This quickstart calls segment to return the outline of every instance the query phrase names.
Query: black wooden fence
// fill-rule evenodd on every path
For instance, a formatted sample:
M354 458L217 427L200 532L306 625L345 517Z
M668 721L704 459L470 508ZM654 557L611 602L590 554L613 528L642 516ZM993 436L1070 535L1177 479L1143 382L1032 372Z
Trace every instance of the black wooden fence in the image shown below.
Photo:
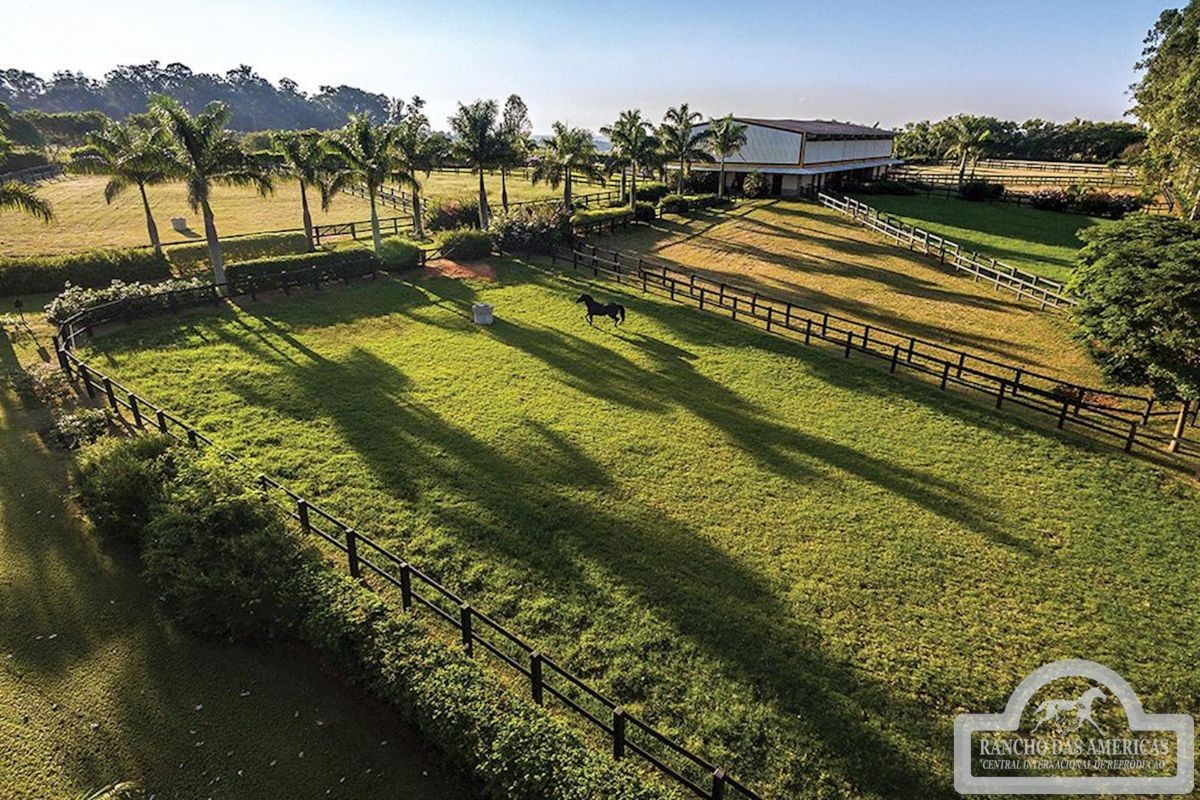
M524 678L532 700L541 706L553 699L610 738L614 759L637 756L679 786L707 800L760 800L764 798L714 764L687 749L582 680L578 676L439 581L346 522L264 474L257 474L254 480L273 502L280 504L305 534L315 535L344 555L347 569L355 579L373 575L398 593L405 612L418 605L430 611L435 619L455 629L467 654L474 655L476 645ZM162 293L135 305L120 301L102 306L64 322L53 342L59 366L70 379L77 381L89 398L100 400L135 430L162 433L194 447L212 447L233 464L249 469L239 457L215 447L214 442L195 428L82 359L72 350L78 334L102 323L153 315L220 301L223 296L248 295L270 288L321 286L313 269L263 276L272 282L213 285ZM348 282L350 273L337 276Z
M1102 176L1115 175L1123 177L1136 177L1137 173L1135 168L1123 165L1111 166L1101 163L1073 162L1055 162L1015 159L981 159L975 162L975 166L988 169L1020 170L1034 172L1045 172L1100 175ZM958 159L943 159L940 164L957 168Z
M1129 176L1116 174L1109 176L1087 175L1017 175L996 172L968 173L968 180L983 180L1008 186L1019 186L1032 187L1051 186L1058 187L1081 186L1096 188L1129 187L1138 187L1140 183L1136 176ZM958 173L936 172L909 167L894 167L889 172L889 176L901 180L919 181L935 185L946 185L959 186Z
M1022 367L999 362L888 329L857 322L832 313L689 272L647 258L578 242L569 252L552 254L552 263L569 265L575 271L609 278L682 303L695 303L699 309L728 313L732 318L806 344L822 343L834 347L848 358L857 351L883 362L894 373L903 369L937 382L941 389L956 387L993 398L996 409L1015 406L1054 419L1058 429L1070 427L1105 442L1116 441L1129 453L1137 446L1156 453L1166 453L1175 460L1200 458L1200 440L1186 438L1187 422L1195 427L1200 404L1161 402L1150 396L1104 391L1072 383ZM1160 426L1174 422L1174 430L1169 433Z

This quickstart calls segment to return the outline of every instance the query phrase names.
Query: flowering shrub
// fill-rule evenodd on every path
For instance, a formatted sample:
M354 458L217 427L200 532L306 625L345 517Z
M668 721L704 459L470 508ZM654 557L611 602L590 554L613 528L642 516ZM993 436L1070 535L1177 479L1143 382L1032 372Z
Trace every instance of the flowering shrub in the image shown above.
M59 445L65 449L76 449L96 441L107 432L108 424L108 415L104 409L94 408L79 408L73 411L54 414L54 434Z
M155 283L125 282L115 278L107 288L88 288L67 283L63 291L45 306L46 317L52 323L58 324L82 311L112 302L134 298L145 298L158 293L174 290L204 286L208 282L199 277L186 279L174 279Z
M561 206L554 205L522 206L509 212L499 212L492 217L489 233L498 250L511 252L550 252L566 238L567 215Z
M1110 192L1102 190L1077 186L1072 186L1066 189L1043 189L1031 194L1031 204L1036 208L1045 210L1068 211L1090 215L1118 219L1138 209L1144 204L1144 200L1136 195Z
M755 171L744 177L742 192L747 198L761 198L767 196L768 190L768 182L761 172Z
M479 228L479 210L478 201L474 199L450 199L448 200L433 200L426 203L422 213L423 224L426 231L432 232L452 230L459 228Z

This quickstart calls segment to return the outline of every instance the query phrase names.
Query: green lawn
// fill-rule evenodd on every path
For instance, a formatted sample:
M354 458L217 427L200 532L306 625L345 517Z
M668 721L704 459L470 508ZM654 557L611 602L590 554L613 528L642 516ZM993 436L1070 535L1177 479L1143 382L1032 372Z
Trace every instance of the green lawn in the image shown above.
M784 341L687 308L498 262L495 283L436 278L410 283L387 280L123 327L97 340L84 354L250 460L394 547L632 708L772 797L950 797L953 715L963 711L998 711L1019 681L1037 666L1066 655L1095 659L1123 673L1153 712L1199 711L1200 564L1194 557L1200 507L1195 485L1118 452L1027 425L915 382ZM625 327L587 326L573 301L581 290L628 305ZM470 324L470 304L492 302L498 321L488 329Z
M1076 232L1104 220L1077 214L1046 211L1013 204L972 202L954 198L916 195L910 196L866 195L857 199L915 225L957 242L964 247L1041 276L1064 282L1069 277L1080 242Z
M40 412L22 409L0 379L0 648L0 782L6 799L75 797L110 782L133 779L158 798L370 797L471 798L476 794L435 759L393 714L353 692L306 654L281 645L261 649L199 640L179 632L158 612L150 589L138 578L138 565L125 555L100 548L65 499L67 458L44 447L35 432L46 422ZM15 354L0 331L0 371L11 367Z

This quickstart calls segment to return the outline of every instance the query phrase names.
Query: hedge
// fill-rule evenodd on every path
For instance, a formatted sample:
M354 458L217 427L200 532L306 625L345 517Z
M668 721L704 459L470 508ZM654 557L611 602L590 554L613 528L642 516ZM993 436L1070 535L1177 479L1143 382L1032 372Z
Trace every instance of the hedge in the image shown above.
M627 206L623 205L618 207L576 211L571 218L571 222L576 225L583 224L600 220L617 219L631 215L631 211Z
M669 188L664 184L660 182L649 182L643 183L639 182L636 188L636 200L655 203L665 196L670 192Z
M0 160L0 173L11 173L42 166L46 166L50 161L41 150L26 148L16 147L9 150L6 157Z
M54 292L61 292L67 283L92 288L106 287L115 279L126 281L151 281L171 277L171 268L166 258L147 249L113 249L91 251L53 256L28 256L0 257L0 296Z
M721 207L731 205L733 201L726 197L719 197L715 194L707 194L687 195L671 194L662 198L659 203L659 207L662 212L684 214L694 210L711 207Z
M229 476L229 466L219 458L159 439L103 442L84 451L77 476L81 506L96 519L102 536L116 529L138 542L147 578L172 613L184 626L224 638L251 639L286 637L310 645L344 677L397 709L425 738L472 774L485 797L509 800L653 800L663 796L633 770L627 771L587 746L542 707L489 679L481 666L457 647L430 637L422 621L398 611L289 532L282 512L257 490L247 489Z
M393 236L382 240L379 256L382 261L388 268L395 269L413 268L421 265L421 248L415 243L405 238Z
M243 261L226 267L226 282L235 285L285 272L313 267L326 267L332 277L363 273L379 267L381 263L373 252L363 247L352 249L327 250Z
M434 237L435 248L445 257L467 260L483 258L491 254L492 246L491 238L486 232L470 228L461 228L456 230L442 231Z
M1002 184L979 180L972 180L962 183L958 188L958 194L962 199L970 201L989 201L996 200L1003 196L1005 188Z
M307 249L307 241L303 233L288 233L264 234L221 240L222 258L227 264L268 257L304 253ZM207 243L203 240L189 243L165 246L165 251L168 259L178 274L188 274L194 272L207 272L210 264Z

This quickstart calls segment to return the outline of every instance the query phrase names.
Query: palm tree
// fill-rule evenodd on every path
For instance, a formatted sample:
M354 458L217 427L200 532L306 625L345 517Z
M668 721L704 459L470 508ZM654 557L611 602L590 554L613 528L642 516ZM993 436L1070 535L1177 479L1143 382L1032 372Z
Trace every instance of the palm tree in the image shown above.
M365 185L369 199L374 249L378 252L382 244L377 207L377 194L396 170L394 146L399 135L399 127L375 125L368 114L364 112L351 115L347 124L328 139L328 150L341 159L344 166L330 181L330 191L335 191L352 182L356 181Z
M484 176L486 170L496 165L503 154L503 143L498 131L497 123L498 109L494 100L477 100L469 105L460 104L457 113L450 118L449 122L454 138L453 146L456 157L468 163L478 175L479 215L481 228L486 229L490 221L490 211L488 207Z
M958 181L960 187L964 182L968 162L977 160L983 153L991 134L985 119L964 114L951 118L947 133L950 144L944 155L959 158Z
M684 190L683 180L690 161L713 161L712 157L704 147L710 134L708 129L696 130L696 124L703 118L699 112L691 112L687 103L683 103L678 108L669 108L659 129L663 153L666 158L680 163L677 190L681 195Z
M420 194L422 187L420 175L428 177L432 169L442 158L444 151L444 137L432 132L427 116L423 113L424 101L418 97L413 97L408 110L401 116L394 145L394 159L393 176L400 184L408 189L411 196L414 234L418 238L424 238L421 217Z
M499 133L503 148L499 162L501 181L501 196L502 206L507 212L508 200L506 180L508 170L513 167L525 165L529 152L534 148L531 136L531 123L529 119L527 107L519 95L511 94L506 101L499 129Z
M73 156L72 167L78 171L111 176L103 191L106 204L110 204L127 189L136 187L141 198L149 240L156 254L161 254L161 244L146 189L150 185L164 182L175 176L174 163L170 149L170 137L160 123L151 116L137 115L129 118L125 123L107 122L102 129L88 134L85 148Z
M192 210L202 212L214 283L224 286L225 277L219 239L210 202L214 185L255 186L264 197L273 190L269 167L245 154L238 141L224 128L231 116L227 106L220 102L211 102L198 114L193 116L173 97L158 95L151 99L151 111L157 115L174 141L170 151L173 163L172 170L183 178L187 188L187 199Z
M47 201L38 197L31 186L17 181L10 181L0 185L0 210L10 209L26 213L39 219L48 224L55 218L51 204Z
M563 203L568 212L572 207L572 188L575 175L603 182L603 172L597 163L595 144L590 131L578 128L570 128L562 122L555 122L553 126L553 136L544 142L531 176L533 183L544 181L556 189L560 183L564 186Z
M609 138L612 152L618 154L616 158L627 164L630 172L630 182L629 203L631 209L635 207L638 175L640 169L652 163L660 143L651 131L652 125L642 118L640 110L634 109L621 112L617 120L612 126L601 128L601 133Z
M299 184L303 222L308 252L315 250L313 239L313 226L307 192L310 187L316 187L319 191L322 211L328 211L333 195L329 190L329 181L332 176L334 166L322 134L315 130L302 131L279 131L272 135L273 151L281 157L283 167L292 176L296 178Z
M139 788L136 783L126 781L102 787L86 794L81 796L80 800L127 800L132 797L132 793Z
M728 157L734 155L744 147L747 141L747 126L734 121L732 114L721 118L710 120L709 130L710 134L708 143L712 152L719 160L720 165L718 187L718 197L723 196L725 180L725 164Z

